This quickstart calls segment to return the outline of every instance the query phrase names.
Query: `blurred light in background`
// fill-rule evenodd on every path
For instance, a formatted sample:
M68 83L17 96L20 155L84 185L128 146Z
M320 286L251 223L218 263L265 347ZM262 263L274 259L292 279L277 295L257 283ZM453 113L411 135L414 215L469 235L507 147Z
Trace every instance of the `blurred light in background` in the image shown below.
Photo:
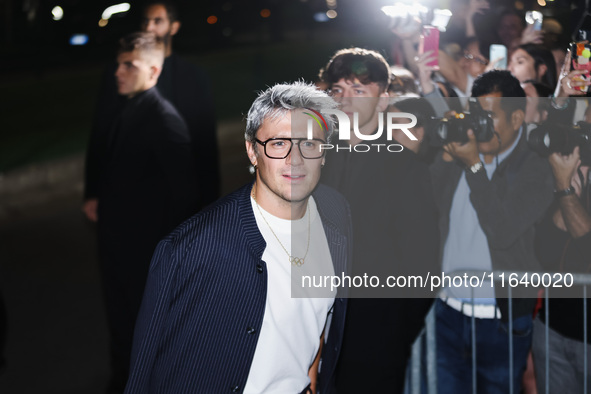
M335 10L329 10L326 12L326 16L331 19L332 19L336 18L338 14L337 13Z
M63 17L64 13L62 8L59 6L55 6L52 10L53 20L58 21L60 21Z
M70 45L75 46L82 46L87 44L89 40L88 35L84 34L75 34L71 36L69 41Z
M538 4L541 6L546 6L546 4L545 0L538 0Z
M445 31L450 19L452 15L451 11L447 9L434 9L433 14L433 20L431 21L431 25L438 28L439 30L444 31Z
M270 17L271 13L272 12L268 9L262 9L260 12L260 16L264 18L266 18Z
M108 20L107 19L103 19L101 18L98 23L99 27L103 27L107 26L108 22Z
M207 23L211 25L215 24L216 22L217 24L218 18L214 15L212 15L207 18Z
M316 12L313 17L316 22L326 22L330 20L330 19L325 12Z
M120 3L122 4L118 4L111 6L107 7L103 12L102 15L102 19L106 20L110 19L112 15L119 13L124 13L130 10L130 4L128 3Z
M326 0L327 7L330 9L332 9L336 8L337 4L337 0Z
M429 9L425 6L418 3L412 4L397 3L394 5L381 7L382 12L391 17L406 17L409 15L413 16L417 16L428 13Z

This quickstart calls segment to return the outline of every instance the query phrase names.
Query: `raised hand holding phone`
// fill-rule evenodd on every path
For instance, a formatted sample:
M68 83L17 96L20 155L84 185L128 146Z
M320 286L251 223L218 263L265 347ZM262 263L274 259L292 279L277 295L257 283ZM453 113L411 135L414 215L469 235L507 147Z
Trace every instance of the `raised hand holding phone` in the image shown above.
M436 27L430 26L424 26L422 33L420 37L419 50L419 55L426 54L424 53L430 52L433 54L437 54L439 50L439 31ZM439 57L435 56L425 65L431 67L438 67L438 58Z

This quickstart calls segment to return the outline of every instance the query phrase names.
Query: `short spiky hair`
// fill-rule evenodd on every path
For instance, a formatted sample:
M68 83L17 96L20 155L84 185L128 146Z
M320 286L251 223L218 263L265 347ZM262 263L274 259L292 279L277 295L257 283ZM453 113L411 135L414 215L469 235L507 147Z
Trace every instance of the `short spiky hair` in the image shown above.
M384 92L390 84L390 72L389 65L381 54L375 51L359 48L349 48L337 51L324 68L320 70L319 76L322 81L331 85L337 82L341 79L350 79L357 78L362 84L377 83Z
M291 83L277 84L260 93L253 103L247 114L247 122L245 134L245 140L255 144L256 133L262 127L263 123L266 119L284 115L291 110L298 109L310 109L319 112L328 109L337 109L337 104L326 93L318 89L315 85L306 83L302 81ZM331 116L324 116L328 127L327 134L327 139L333 131L335 126L335 119Z
M125 36L119 40L119 49L118 53L128 52L132 52L136 50L143 52L146 51L164 51L164 46L162 42L158 39L154 33L146 32L135 32Z

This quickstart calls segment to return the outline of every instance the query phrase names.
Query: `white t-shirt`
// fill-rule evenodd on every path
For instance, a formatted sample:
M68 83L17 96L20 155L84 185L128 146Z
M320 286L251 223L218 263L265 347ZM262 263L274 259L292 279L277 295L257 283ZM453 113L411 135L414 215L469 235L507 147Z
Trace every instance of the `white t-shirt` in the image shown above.
M313 266L315 274L333 275L334 271L326 237L314 200L310 197L307 210L303 218L293 221L281 219L256 206L256 202L251 198L251 202L258 227L267 245L262 257L267 267L267 291L265 311L262 326L244 393L276 393L280 394L301 392L309 383L308 371L316 356L319 348L320 338L325 326L328 314L334 302L334 296L330 298L291 298L291 273L292 267L287 254L269 228L271 227L285 248L294 256L305 257L309 236L310 241L308 253L302 266L293 269L306 269ZM261 211L267 223L261 216ZM293 243L295 250L291 250Z

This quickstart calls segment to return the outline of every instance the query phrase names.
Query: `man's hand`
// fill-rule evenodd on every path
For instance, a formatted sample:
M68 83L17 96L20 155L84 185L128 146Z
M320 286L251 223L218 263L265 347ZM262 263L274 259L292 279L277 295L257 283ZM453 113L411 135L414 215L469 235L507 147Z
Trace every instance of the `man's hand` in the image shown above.
M490 7L488 0L469 0L468 9L466 13L466 37L476 36L476 32L473 19L476 14L484 14Z
M589 72L586 70L573 70L564 75L562 75L559 82L559 89L556 97L581 96L587 93L575 88L579 87L587 86L591 85L591 81L587 81L583 80L580 76Z
M489 2L486 0L470 0L468 6L468 10L466 14L466 18L472 18L474 15L479 14L484 14L490 7Z
M569 188L572 182L575 177L577 168L580 166L581 162L579 152L579 148L578 146L574 148L572 153L568 155L562 155L558 153L554 153L549 156L549 161L554 175L556 190L564 190ZM580 186L576 193L580 196Z
M543 44L543 38L544 34L542 30L535 30L533 25L530 24L523 30L520 42L521 45L530 43L537 44Z
M437 59L439 53L434 53L430 50L420 55L418 55L414 58L418 72L418 78L420 82L423 94L425 95L431 93L434 89L433 83L431 79L432 72L439 70L439 66L428 66L427 64Z
M97 211L98 205L98 200L97 198L93 198L87 200L83 203L82 210L88 219L92 222L97 222L98 220L98 215Z
M550 155L549 160L554 174L556 189L564 190L573 185L577 198L574 195L564 196L559 199L559 208L553 216L554 224L560 229L564 231L568 231L571 236L576 239L591 233L591 217L581 202L580 198L583 186L576 169L580 169L585 183L588 178L589 167L586 166L580 167L581 162L579 152L579 147L575 147L572 153L568 155L561 155L557 153Z
M394 28L391 29L392 32L402 40L417 40L421 32L422 24L419 18L408 16L405 21Z
M479 152L475 136L474 135L473 130L469 129L467 133L469 141L463 144L456 142L451 142L443 146L444 151L454 158L459 160L463 162L466 167L470 167L477 163L481 161L479 156Z
M585 81L581 79L580 75L587 73L587 70L571 70L571 53L568 51L560 73L558 83L554 93L556 104L562 107L566 103L566 99L570 96L578 96L585 95L586 92L576 89L576 87L588 86L591 85L591 81Z

